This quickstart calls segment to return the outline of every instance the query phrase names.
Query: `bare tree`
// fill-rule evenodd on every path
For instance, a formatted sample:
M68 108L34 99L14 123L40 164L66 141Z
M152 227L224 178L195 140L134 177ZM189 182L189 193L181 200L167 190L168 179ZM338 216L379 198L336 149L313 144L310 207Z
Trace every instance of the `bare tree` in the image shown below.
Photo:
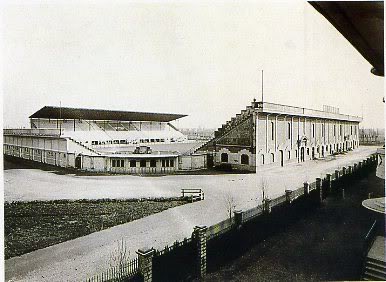
M131 252L127 251L126 240L125 242L123 238L121 240L117 241L117 246L110 254L110 262L109 260L110 267L115 267L117 268L119 273L123 271L128 261L128 258L130 253Z
M232 217L232 215L236 209L236 206L234 198L232 194L230 193L226 193L224 196L224 201L227 213L229 215L229 219L233 218Z

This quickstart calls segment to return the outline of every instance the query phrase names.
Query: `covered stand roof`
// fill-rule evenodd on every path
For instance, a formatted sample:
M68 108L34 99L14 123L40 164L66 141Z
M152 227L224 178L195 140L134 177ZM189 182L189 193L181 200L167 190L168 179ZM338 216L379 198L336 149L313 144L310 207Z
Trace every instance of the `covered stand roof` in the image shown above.
M371 72L376 75L384 76L384 5L383 1L309 1L309 3L329 21L360 53L373 67Z
M45 106L30 116L29 118L35 118L58 119L73 119L96 120L105 120L128 121L149 121L164 122L168 122L187 116L180 114L156 113L141 112L121 111L110 110L90 109L73 108L65 107L59 107Z

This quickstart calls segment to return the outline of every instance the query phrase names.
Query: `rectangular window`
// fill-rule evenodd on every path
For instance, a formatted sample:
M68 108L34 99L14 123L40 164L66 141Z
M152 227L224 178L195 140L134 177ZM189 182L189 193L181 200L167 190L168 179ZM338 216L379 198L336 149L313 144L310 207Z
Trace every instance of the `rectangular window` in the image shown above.
M162 167L165 167L165 161L166 160L162 159Z
M112 167L116 167L116 160L112 160Z
M170 167L174 167L174 160L172 158L170 161Z
M140 163L140 167L146 167L146 160L141 160Z
M351 136L353 133L353 126L351 126Z
M274 140L274 122L271 122L271 139Z
M150 167L156 167L156 160L150 160Z
M169 160L167 158L166 163L166 167L169 167Z
M136 167L136 160L130 160L130 167Z
M342 125L340 125L340 137L342 134Z
M334 136L336 136L336 125L334 125Z
M119 162L122 164L119 166L123 168L124 166L124 160L123 159Z

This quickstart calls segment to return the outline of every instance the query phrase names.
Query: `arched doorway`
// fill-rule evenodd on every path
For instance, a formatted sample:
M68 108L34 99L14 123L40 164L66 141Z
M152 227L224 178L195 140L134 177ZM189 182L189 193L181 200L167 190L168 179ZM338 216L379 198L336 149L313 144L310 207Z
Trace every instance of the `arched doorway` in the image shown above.
M280 152L280 163L283 168L284 165L284 155L283 150L278 151Z
M75 168L81 169L81 166L82 160L80 155L78 155L75 159Z
M241 164L248 165L249 165L249 156L245 154L242 154L241 157Z

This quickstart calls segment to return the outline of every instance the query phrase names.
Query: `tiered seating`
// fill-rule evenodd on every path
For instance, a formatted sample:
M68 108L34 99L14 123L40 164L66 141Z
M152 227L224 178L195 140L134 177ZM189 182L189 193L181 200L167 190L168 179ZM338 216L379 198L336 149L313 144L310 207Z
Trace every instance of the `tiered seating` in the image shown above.
M85 145L90 146L101 146L123 144L135 144L158 143L162 143L183 142L187 141L187 137L180 132L172 128L167 127L165 130L148 130L150 131L142 130L127 130L126 127L131 126L127 122L124 127L121 123L121 130L105 130L99 129L99 124L93 123L86 123L81 129L87 128L87 130L80 130L80 125L78 130L66 130L62 133L64 137L69 137L80 142ZM108 125L112 127L109 123Z
M211 145L217 139L222 136L226 133L233 129L240 124L246 120L251 117L251 116L254 112L255 108L252 106L247 106L245 110L242 110L240 114L236 114L236 116L231 118L232 119L226 122L226 123L222 125L222 127L215 131L214 134L215 137L210 140L195 150L195 152L205 150L206 147Z

